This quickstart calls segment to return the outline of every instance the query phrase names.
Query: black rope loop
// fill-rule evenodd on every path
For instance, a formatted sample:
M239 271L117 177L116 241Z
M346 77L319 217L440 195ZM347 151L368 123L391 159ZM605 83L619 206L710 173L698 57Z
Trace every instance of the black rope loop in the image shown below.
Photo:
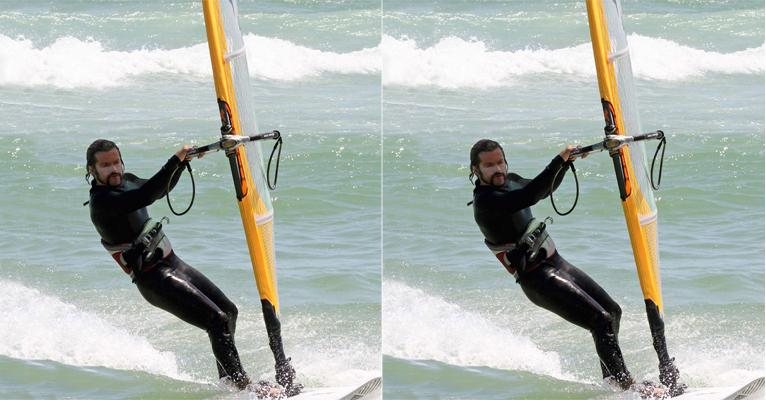
M561 216L565 216L571 213L575 208L578 202L579 196L579 183L575 167L574 166L574 162L569 162L569 168L572 172L574 177L576 188L576 194L575 199L572 206L569 210L564 213L561 213L556 206L555 203L553 193L554 195L554 188L553 186L557 179L559 174L563 171L566 173L566 165L558 171L555 175L551 185L550 198L552 207L557 214Z
M650 180L651 185L654 190L659 190L662 174L664 158L666 143L667 142L664 134L658 145L653 158L650 173ZM658 153L662 150L659 167L657 182L655 186L654 178L654 168Z
M275 190L277 183L279 166L281 157L281 153L283 141L281 135L275 139L276 141L272 150L267 167L267 185L270 190ZM277 152L277 156L273 184L271 181L271 173L270 173L272 162L275 152Z
M175 211L172 205L169 197L170 189L170 180L168 183L166 194L167 203L172 213L177 216L181 216L186 214L192 207L195 199L196 191L195 183L190 162L185 162L187 170L191 179L192 189L192 196L190 202L188 206L184 211L179 213ZM183 174L183 171L179 172ZM183 166L180 167L183 168Z

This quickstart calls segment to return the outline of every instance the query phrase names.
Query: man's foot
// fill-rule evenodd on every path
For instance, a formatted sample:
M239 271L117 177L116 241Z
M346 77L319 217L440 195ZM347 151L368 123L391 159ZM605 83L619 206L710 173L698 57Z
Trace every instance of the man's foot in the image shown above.
M638 383L634 383L629 389L639 394L642 399L665 399L669 397L669 389L666 387L655 383L650 381L645 381Z
M609 376L603 379L610 385L618 388L622 390L626 390L630 389L635 382L632 377L628 374L621 373L616 376Z
M252 382L246 375L238 374L233 377L229 376L222 378L222 381L226 384L232 386L238 390L251 392L259 399L282 399L286 397L285 390L279 385L265 381Z
M283 388L279 386L269 382L265 381L260 381L253 383L251 383L245 388L250 392L256 395L257 398L262 399L280 399L285 398L286 394Z
M674 397L684 393L687 385L678 381L680 376L679 370L677 368L674 364L674 358L672 358L666 363L659 365L659 376L660 382L669 389L669 396Z
M235 376L225 376L220 378L220 381L227 385L233 386L235 388L239 390L246 390L251 383L251 381L248 376L240 374L236 374Z
M277 383L284 387L284 394L289 397L299 394L302 390L304 386L301 384L294 381L296 374L294 369L290 364L290 357L281 362L276 364L275 367Z

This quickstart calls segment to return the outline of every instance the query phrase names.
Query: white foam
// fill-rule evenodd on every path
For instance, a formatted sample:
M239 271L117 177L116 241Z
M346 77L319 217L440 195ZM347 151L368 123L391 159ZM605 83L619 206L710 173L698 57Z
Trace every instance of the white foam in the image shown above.
M357 364L354 359L358 354L370 354L369 349L352 346L344 348L336 348L331 351L325 351L315 347L306 351L297 350L290 355L294 360L293 365L299 375L301 382L313 387L329 387L352 386L381 375L381 371L368 368ZM260 378L268 380L269 375Z
M499 327L479 314L465 310L438 297L430 295L419 289L413 288L399 282L387 280L383 282L383 353L400 358L419 360L433 360L459 366L486 366L492 368L530 372L567 380L577 381L573 376L562 371L560 357L554 352L541 350L533 341L510 330Z
M203 63L208 48L204 44L173 50L152 50L142 49L130 51L112 51L104 49L101 43L91 39L81 40L70 36L59 38L46 47L38 48L29 40L21 38L16 40L0 34L0 85L38 86L47 85L63 88L91 87L96 88L125 85L130 77L144 74L159 73L167 73L201 75L210 74L211 68L209 62Z
M0 281L0 307L4 314L3 322L0 326L0 354L10 357L29 360L50 360L74 366L100 366L117 369L143 371L167 376L177 379L191 380L188 376L179 372L175 357L172 353L156 350L145 338L135 336L122 329L113 326L97 316L80 310L76 307L39 291L11 281Z
M467 40L452 36L443 38L431 47L419 47L416 41L406 38L397 39L384 34L382 42L383 72L383 84L412 87L428 85L446 88L486 88L513 85L526 76L538 74L567 75L583 78L591 78L596 75L590 42L558 49L530 48L512 51L490 50L484 42L477 40ZM734 74L759 74L764 72L764 46L730 53L720 53L700 50L664 39L631 34L628 39L630 47L634 73L637 78L671 81L687 80L711 73Z
M366 344L362 338L356 339L354 335L323 332L321 327L331 322L330 316L321 315L305 315L291 318L288 325L283 322L283 332L291 332L291 347L288 352L300 381L309 387L333 387L357 385L377 376L381 376L380 363L380 347L376 344ZM341 326L349 322L341 320L334 323ZM267 374L260 379L270 379Z
M172 74L206 78L212 75L207 44L203 43L175 49L140 49L125 51L107 50L99 41L68 36L59 38L49 45L42 47L25 38L14 39L0 34L0 85L34 86L47 85L63 88L100 88L129 85L132 78L150 74ZM248 56L248 63L251 76L258 79L289 81L309 79L326 74L378 74L380 69L380 56L378 47L343 53L322 51L302 46L280 39L247 34L244 38Z
M680 44L666 39L649 37L631 33L628 38L634 72L638 78L676 81L699 77L712 73L729 74L762 74L764 70L764 45L757 47L729 53L722 53L698 49Z
M414 40L383 35L381 45L344 53L318 50L281 39L247 34L244 36L251 76L257 79L284 81L308 80L329 74L351 74L372 75L382 73L382 84L412 87L429 85L446 88L486 88L512 85L530 75L547 74L591 78L595 75L590 42L558 49L528 48L514 51L492 50L483 42L451 36L443 38L432 46L423 48ZM47 85L63 88L100 88L129 85L133 78L151 74L173 74L207 79L211 74L207 43L174 49L140 49L121 51L106 49L100 41L65 36L44 47L24 38L13 38L0 34L0 85L35 86ZM664 39L631 34L629 40L635 76L641 79L681 81L716 73L725 74L760 74L764 72L764 46L728 53L701 50Z
M467 40L452 36L442 39L431 47L419 48L416 42L410 39L396 39L384 34L382 42L383 66L383 85L415 86L430 85L448 88L474 87L482 88L511 85L518 76L534 73L564 73L587 74L594 68L586 51L590 48L589 44L558 50L520 50L513 52L489 50L483 41Z
M671 355L675 357L677 365L686 383L693 387L715 387L730 386L746 382L764 375L762 325L758 326L756 317L751 320L754 326L744 327L736 331L725 331L719 330L707 331L703 328L712 323L732 323L725 320L714 322L705 317L675 315L672 325L666 325L666 331L676 339L685 338L672 346ZM761 336L760 342L751 335ZM740 318L732 317L735 321Z
M299 80L319 76L323 74L379 74L381 64L379 46L359 50L346 53L340 53L318 50L298 45L288 41L276 38L268 38L247 33L244 37L247 50L248 65L252 76L275 80L290 81Z

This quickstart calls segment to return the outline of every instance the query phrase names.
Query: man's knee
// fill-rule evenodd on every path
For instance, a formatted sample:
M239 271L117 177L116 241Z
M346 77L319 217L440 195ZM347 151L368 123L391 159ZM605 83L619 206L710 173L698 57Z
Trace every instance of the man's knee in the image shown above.
M622 311L620 306L616 303L615 302L613 306L610 310L610 313L614 322L619 323L621 319Z
M231 324L236 321L236 309L233 316L233 317L227 312L221 310L213 312L211 316L209 325L207 330L212 333L230 333L231 328Z
M226 314L228 318L231 322L236 322L238 315L238 310L237 306L233 303L229 301L220 302L216 305L222 310L222 312Z
M613 334L615 324L619 323L621 312L618 306L616 313L612 310L608 311L605 310L597 312L593 320L592 325L592 329L594 333L598 335L607 334Z

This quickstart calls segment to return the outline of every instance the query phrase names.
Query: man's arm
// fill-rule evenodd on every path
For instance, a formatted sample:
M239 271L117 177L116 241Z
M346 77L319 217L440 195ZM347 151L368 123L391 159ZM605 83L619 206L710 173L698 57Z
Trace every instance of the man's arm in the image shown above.
M565 171L561 171L556 175L555 180L552 185L552 190L547 194L550 195L556 190L557 190L563 180L563 179L565 175ZM564 169L569 168L571 161L569 161L562 164L561 169Z
M542 173L532 180L526 179L520 177L519 181L526 186L532 183L537 184L535 180L541 177L539 176L545 174L540 183L543 186L538 189L535 185L533 196L533 202L529 205L532 205L549 196L556 190L557 190L563 180L565 174L561 169L569 168L569 163L574 161L569 159L571 152L575 147L569 144L565 149L560 152L559 156L553 159ZM553 170L552 174L553 178L548 179L548 174L545 173L549 170ZM544 192L539 192L539 190L544 190Z
M491 208L502 209L506 211L512 212L532 206L549 195L555 175L565 162L558 154L536 177L530 180L521 178L521 183L526 183L521 189L507 191L495 190L483 192L479 201L481 205Z
M189 162L188 160L185 160L180 163L172 177L169 183L169 187L168 191L164 194L163 193L163 197L167 192L172 191L178 182L183 172L184 168L186 168Z
M92 199L93 206L100 210L109 214L123 214L148 206L158 199L162 198L166 193L168 185L174 175L181 175L179 174L174 174L181 162L174 154L157 173L147 180L140 179L136 182L141 186L135 189L122 192L111 190L101 192Z
M192 148L186 144L174 155L179 159L180 163L176 167L175 171L172 176L169 182L169 187L167 191L154 200L156 200L166 195L168 192L173 190L180 178L184 169L191 160L186 157L186 153ZM149 180L136 177L136 182L140 185L145 184ZM197 158L201 158L202 154L197 156Z

